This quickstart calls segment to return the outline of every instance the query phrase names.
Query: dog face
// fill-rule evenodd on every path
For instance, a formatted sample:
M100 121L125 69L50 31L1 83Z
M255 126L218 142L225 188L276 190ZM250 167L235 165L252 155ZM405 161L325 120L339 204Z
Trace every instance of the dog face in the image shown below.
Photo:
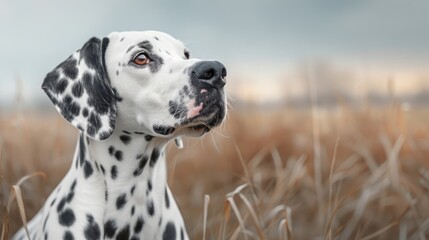
M223 88L225 84L226 70L222 64L216 61L205 61L190 57L190 53L181 42L164 33L152 31L144 32L127 32L113 33L102 40L92 38L79 50L47 75L42 87L50 98L58 110L67 120L80 129L93 139L106 139L113 131L115 127L128 131L143 132L153 135L167 137L174 137L179 135L200 136L221 123L226 114L226 96Z
M222 64L212 61L203 61L190 57L190 53L181 42L162 32L147 31L149 32L136 32L114 33L109 35L109 45L106 50L106 64L113 88L123 101L118 101L118 117L121 123L127 124L124 128L131 128L138 131L149 132L156 135L184 134L200 134L219 124L225 116L225 97L224 90L226 70Z

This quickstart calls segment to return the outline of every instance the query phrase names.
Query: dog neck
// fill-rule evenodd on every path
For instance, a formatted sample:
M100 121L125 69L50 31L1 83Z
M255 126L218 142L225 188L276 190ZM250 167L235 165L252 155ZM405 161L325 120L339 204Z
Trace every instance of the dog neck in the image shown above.
M126 219L134 215L152 219L155 218L158 226L153 226L152 230L161 227L163 215L170 212L180 213L167 185L165 151L168 139L154 137L138 132L131 132L116 130L108 139L101 141L96 141L80 135L74 164L76 165L77 172L86 180L84 188L87 193L91 192L96 201L104 207L104 214L99 213L104 223L118 219ZM127 228L116 222L114 226L118 229ZM104 188L104 194L100 190Z

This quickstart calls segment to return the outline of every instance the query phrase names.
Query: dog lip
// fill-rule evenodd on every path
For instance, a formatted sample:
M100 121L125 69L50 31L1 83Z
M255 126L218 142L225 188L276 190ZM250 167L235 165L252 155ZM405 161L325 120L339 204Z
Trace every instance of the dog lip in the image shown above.
M190 128L201 125L201 128L205 127L208 130L221 124L224 119L224 117L222 114L223 111L220 108L220 106L216 105L210 109L214 109L209 112L208 112L203 115L199 115L187 120L187 121L182 124L182 126L187 128L190 127Z
M213 127L217 126L224 120L225 106L223 96L225 92L214 89L202 88L194 89L194 93L196 94L196 98L192 99L187 106L188 111L186 116L183 120L180 125L184 127L191 127L196 125L201 124L205 125L209 129Z

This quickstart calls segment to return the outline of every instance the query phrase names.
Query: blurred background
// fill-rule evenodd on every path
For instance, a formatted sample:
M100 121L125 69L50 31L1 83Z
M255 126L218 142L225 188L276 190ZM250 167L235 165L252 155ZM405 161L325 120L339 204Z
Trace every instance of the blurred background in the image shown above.
M58 115L40 87L45 75L93 36L102 37L113 31L150 30L164 31L183 41L195 57L221 60L228 68L227 89L230 104L228 120L223 125L200 140L185 139L185 149L179 151L171 144L169 152L169 182L186 222L191 238L201 239L205 230L206 239L426 239L429 235L429 161L429 43L429 2L423 0L409 1L394 0L260 1L117 1L0 1L0 138L1 182L0 195L3 238L7 239L7 233L14 233L22 223L12 186L21 188L25 212L30 220L68 169L73 156L77 132ZM211 198L204 218L204 198L206 194ZM30 175L41 171L44 177ZM25 176L26 181L16 185Z

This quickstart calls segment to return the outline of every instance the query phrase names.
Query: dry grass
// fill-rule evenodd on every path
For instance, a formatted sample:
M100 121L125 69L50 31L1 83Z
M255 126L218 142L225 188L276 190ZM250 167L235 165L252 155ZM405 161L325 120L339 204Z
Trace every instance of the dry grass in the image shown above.
M236 110L231 113L227 124L201 140L184 139L185 149L177 150L172 143L169 152L169 181L187 223L187 227L192 239L426 239L429 235L429 175L427 158L429 151L429 111L415 110L403 112L397 105L383 109L367 107L356 110L344 107L333 110L301 111L294 109L270 110ZM27 219L31 218L37 211L54 186L58 183L69 167L75 145L76 131L57 116L14 114L0 117L1 183L0 200L4 201L0 215L13 234L22 223L16 201L6 210L12 187L24 176L39 171L46 173L47 178L33 178L20 185Z

